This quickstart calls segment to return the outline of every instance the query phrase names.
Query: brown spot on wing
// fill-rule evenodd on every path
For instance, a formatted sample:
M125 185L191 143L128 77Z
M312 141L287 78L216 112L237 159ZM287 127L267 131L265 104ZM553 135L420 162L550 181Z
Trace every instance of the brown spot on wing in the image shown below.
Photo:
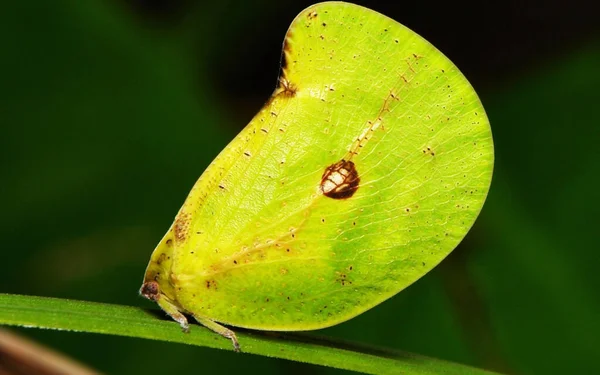
M167 255L165 253L161 253L157 260L156 261L157 265L163 264L161 263L167 259Z
M283 95L287 97L291 97L295 96L297 90L295 86L290 81L283 77L281 77L280 80L280 90L279 95Z
M296 85L292 84L286 77L286 73L288 68L288 55L291 54L291 49L290 45L289 40L292 36L292 32L288 30L283 44L280 62L280 68L278 80L279 84L273 96L281 95L282 94L288 97L294 96L297 90Z
M284 40L282 50L280 61L280 77L286 76L285 75L285 71L288 66L288 64L287 55L291 53L290 43L288 41L292 36L292 32L288 31Z
M211 288L215 290L217 289L217 284L216 280L206 280L206 287L207 289L211 289Z
M190 222L190 214L182 212L177 215L174 226L175 237L178 242L182 242L186 239L189 226Z
M320 188L325 196L335 199L346 199L351 197L358 189L360 181L355 165L352 161L343 159L326 168L322 178Z

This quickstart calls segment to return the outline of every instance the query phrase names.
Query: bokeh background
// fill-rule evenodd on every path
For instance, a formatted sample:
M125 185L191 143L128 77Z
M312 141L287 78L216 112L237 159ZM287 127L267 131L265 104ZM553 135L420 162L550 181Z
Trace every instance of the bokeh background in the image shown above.
M196 179L213 158L266 101L276 84L282 38L294 16L311 2L301 1L70 0L5 2L0 13L0 191L2 254L1 292L49 296L150 307L154 306L136 295L152 249L164 233ZM600 42L597 14L584 2L551 0L543 2L458 2L433 0L417 2L356 1L400 21L432 42L458 65L479 92L492 124L497 155L493 187L480 218L461 246L431 273L389 301L344 324L319 333L381 345L516 374L600 374L599 220ZM20 329L20 332L104 372L115 374L151 373L336 374L344 371L204 348L109 336Z

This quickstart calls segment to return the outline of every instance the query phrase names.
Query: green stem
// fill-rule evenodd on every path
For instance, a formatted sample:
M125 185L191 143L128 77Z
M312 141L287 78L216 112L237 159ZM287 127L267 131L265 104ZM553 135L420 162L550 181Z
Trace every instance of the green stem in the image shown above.
M151 339L229 350L233 350L230 342L202 327L194 326L189 333L183 333L178 324L165 318L160 310L147 310L134 307L41 297L6 294L0 294L0 324L9 325L117 335ZM487 371L424 356L399 351L340 341L309 334L296 334L264 332L236 329L241 347L243 352L374 374L448 374L467 375L494 374Z

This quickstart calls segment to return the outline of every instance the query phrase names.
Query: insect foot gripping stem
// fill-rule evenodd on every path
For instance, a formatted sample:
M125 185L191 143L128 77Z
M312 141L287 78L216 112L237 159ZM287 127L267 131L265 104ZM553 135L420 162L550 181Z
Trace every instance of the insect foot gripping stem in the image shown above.
M170 301L168 297L161 293L159 285L156 281L150 281L143 284L140 290L140 294L144 297L152 301L157 302L160 307L172 318L179 323L183 331L187 333L189 332L189 325L186 317L182 314L177 306ZM233 347L236 352L241 352L239 343L234 332L209 319L198 316L193 316L200 324L213 331L232 341Z
M241 352L240 346L235 333L231 330L209 319L198 316L193 317L201 324L213 331L221 335L226 338L231 339L235 352Z

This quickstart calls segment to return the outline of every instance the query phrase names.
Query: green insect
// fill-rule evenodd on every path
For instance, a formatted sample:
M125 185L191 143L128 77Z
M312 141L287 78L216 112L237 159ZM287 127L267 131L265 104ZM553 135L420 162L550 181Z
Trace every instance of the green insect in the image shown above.
M314 330L344 322L395 295L432 269L457 246L479 215L490 185L493 167L493 142L488 120L475 91L453 63L423 38L390 18L365 8L348 3L330 2L313 5L296 16L285 37L279 86L265 105L241 133L219 155L197 181L171 227L152 254L140 293L157 304L187 331L186 314L194 317L199 323L232 340L236 351L240 348L235 333L221 324L258 330L287 331Z

